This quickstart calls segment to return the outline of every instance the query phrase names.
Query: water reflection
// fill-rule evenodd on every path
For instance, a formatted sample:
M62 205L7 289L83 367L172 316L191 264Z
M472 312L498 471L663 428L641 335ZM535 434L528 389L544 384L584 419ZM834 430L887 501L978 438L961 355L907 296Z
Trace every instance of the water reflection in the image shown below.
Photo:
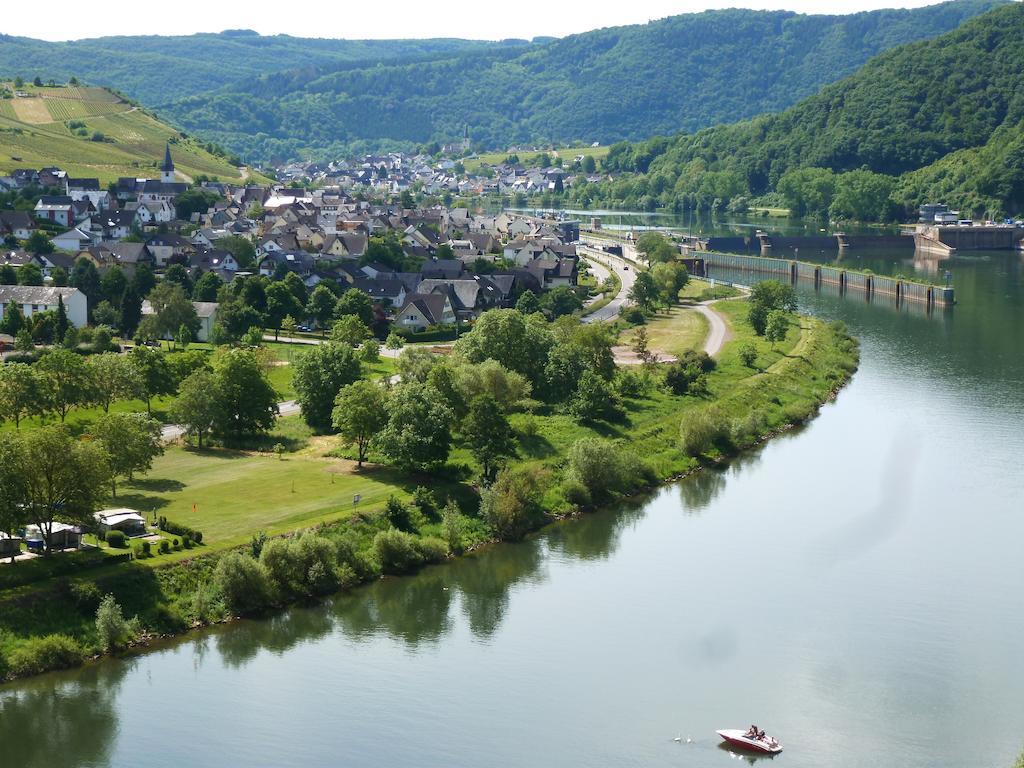
M616 551L623 531L635 524L644 514L644 507L653 497L647 493L624 501L612 511L607 510L555 525L547 531L544 538L553 553L563 555L568 558L590 561L609 558Z
M117 699L121 683L135 664L131 661L99 664L74 673L72 679L54 684L56 677L46 676L0 692L0 765L26 768L53 768L60 766L107 764L119 729Z

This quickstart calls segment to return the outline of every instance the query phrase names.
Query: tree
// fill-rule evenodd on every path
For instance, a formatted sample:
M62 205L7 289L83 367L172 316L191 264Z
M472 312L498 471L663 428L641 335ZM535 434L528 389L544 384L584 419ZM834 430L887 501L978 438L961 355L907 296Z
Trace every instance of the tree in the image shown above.
M183 324L194 334L198 332L200 324L195 308L180 284L165 281L160 283L149 295L148 299L153 310L153 314L143 319L142 326L151 326L153 334L158 338L173 339Z
M349 345L355 347L362 343L370 334L370 330L357 315L343 315L333 324L330 336L332 342Z
M499 473L494 483L481 494L480 514L499 539L508 541L521 539L530 531L538 527L544 520L544 512L541 504L547 477L542 471L531 467L505 468Z
M176 218L183 221L189 221L193 213L205 213L215 203L222 198L217 194L199 187L193 187L175 197Z
M186 296L191 295L193 288L192 281L185 266L179 263L175 263L165 269L163 283L175 283L180 285Z
M263 317L257 310L238 299L233 299L222 303L218 306L216 327L218 343L236 343L253 327L262 328L263 322Z
M95 265L89 258L79 257L75 263L69 281L69 285L80 290L86 295L89 312L102 298L101 280Z
M765 280L755 285L752 290L749 299L748 319L757 334L762 336L766 331L768 316L772 310L779 309L789 312L796 311L796 293L792 286L773 280Z
M144 346L136 346L131 353L131 359L138 372L141 384L140 388L141 396L146 402L148 415L152 415L151 400L155 397L174 393L175 380L171 367L168 363L165 353L159 350Z
M55 287L65 287L68 283L68 275L66 270L62 267L53 267L50 272L52 283Z
M757 348L752 342L745 342L739 349L739 357L742 364L746 367L754 368L757 358Z
M650 272L638 272L635 281L628 295L630 300L646 313L651 311L654 307L659 297L659 291Z
M308 299L308 291L303 281L296 273L289 271L282 282L292 293L298 303L299 307L304 307ZM301 316L301 310L294 315Z
M44 389L47 408L57 413L62 424L67 414L73 407L91 403L95 394L94 383L91 370L81 356L62 348L49 350L35 365L37 369L44 377Z
M95 623L97 635L104 651L116 650L131 638L131 628L129 623L124 617L120 606L112 594L107 594L101 600L96 612Z
M637 239L636 250L645 256L649 264L657 262L669 262L674 260L678 253L676 249L661 232L653 231L647 231Z
M768 314L765 331L765 339L771 342L773 351L777 342L784 340L787 334L789 326L789 319L786 311L775 309Z
M125 289L120 302L120 319L117 326L125 337L133 338L141 319L141 299L136 291L134 284L129 284Z
M554 340L546 322L537 315L525 316L513 309L496 309L484 313L476 323L473 330L459 339L454 349L471 362L478 363L489 358L497 360L506 368L523 374L535 385L541 380L546 360Z
M214 372L215 389L218 400L217 416L215 420L215 430L220 434L238 437L267 431L272 427L278 414L277 395L261 366L254 351L243 349L230 349L225 352L216 365Z
M17 280L19 285L28 286L43 286L43 274L40 266L33 262L29 262L18 267L17 272Z
M481 467L483 480L491 482L504 460L515 455L516 451L512 430L504 411L496 400L487 393L476 397L470 402L469 411L463 423L461 431L474 457Z
M314 323L326 333L326 329L334 313L336 299L332 291L323 284L318 284L313 290L306 304L305 313Z
M10 264L0 265L0 285L14 285L18 284L18 278L16 268Z
M361 362L351 345L328 342L314 347L301 354L294 364L293 384L304 420L315 429L325 431L330 429L332 422L332 410L339 392L344 387L358 380L361 375Z
M222 238L215 241L215 246L230 253L238 263L241 269L249 269L254 265L256 256L255 247L251 241L241 236L234 235Z
M397 466L407 470L423 470L444 464L447 460L451 444L451 426L454 416L452 412L442 401L438 393L430 386L414 382L404 382L394 390L388 401L388 423L374 441L374 445Z
M26 487L22 473L25 463L23 452L23 443L19 436L9 432L0 434L0 531L14 537L17 530L23 527L28 521L26 514ZM11 564L15 562L15 551L11 552Z
M356 315L367 327L371 326L374 320L374 315L372 301L369 295L357 288L348 288L341 296L335 304L335 315L339 318L350 315Z
M540 310L540 303L536 294L532 290L526 289L519 297L516 303L515 309L524 315L530 315Z
M275 329L275 340L277 340L282 323L285 317L290 316L294 317L302 312L303 306L284 282L272 282L266 289L266 320L269 326Z
M47 255L52 253L55 249L53 244L43 230L34 230L25 243L25 248L28 252L39 255Z
M218 297L218 293L223 284L222 280L215 272L206 272L199 277L196 281L192 293L192 298L194 301L207 302L216 302Z
M14 421L16 429L20 429L20 421L30 416L43 412L45 405L44 399L45 395L44 384L40 379L40 375L33 367L23 363L8 363L0 366L0 419Z
M202 448L203 436L213 428L218 414L219 398L216 392L216 383L212 371L205 369L197 369L187 376L180 384L177 397L173 400L168 410L168 418L174 423L180 424L184 429L186 434L193 434L197 436L198 447Z
M120 267L115 264L105 271L101 278L100 284L103 298L112 304L115 308L119 308L124 294L128 286L128 280Z
M377 383L365 380L359 380L341 388L337 395L332 414L332 425L344 439L357 446L357 464L360 468L366 459L371 440L388 422L387 395L384 389Z
M96 307L93 312L93 319L95 323L109 327L120 327L120 314L116 308L107 300L102 300ZM62 335L66 337L66 332Z
M586 422L614 418L622 414L621 405L616 394L608 382L590 369L584 371L580 377L575 391L568 404L568 411L577 421Z
M631 345L631 349L639 358L642 362L647 363L651 361L651 354L649 351L649 335L646 326L640 326L634 333Z
M162 429L159 422L141 413L119 413L102 416L90 429L90 434L100 442L107 454L112 496L116 496L116 481L118 477L124 477L131 481L135 472L147 472L152 466L153 459L163 454L162 437Z
M684 265L674 262L660 263L654 265L651 270L651 276L665 305L674 305L678 300L680 290L689 282L689 275Z
M140 297L147 296L153 290L156 285L156 278L152 267L149 263L143 262L136 266L131 282L134 292Z
M584 157L582 165L582 170L588 174L596 173L597 167L595 159L591 154Z
M25 432L22 436L24 450L21 471L25 484L25 505L26 519L34 523L43 535L46 554L51 552L53 526L56 522L87 527L94 525L93 515L104 497L104 489L109 478L106 455L101 446L93 442L75 440L64 426L51 426Z
M577 293L571 288L567 286L558 286L546 292L541 298L539 302L540 307L548 313L552 319L571 314L582 308L583 302Z
M0 329L4 333L16 338L19 333L25 326L25 319L17 302L10 301L4 311L3 320Z
M394 331L391 331L388 335L385 341L385 347L390 350L400 350L404 345L404 340L402 336Z
M95 400L103 409L104 413L109 413L110 406L115 400L135 398L140 393L142 386L142 378L131 357L111 352L106 352L89 358L87 364L91 374Z

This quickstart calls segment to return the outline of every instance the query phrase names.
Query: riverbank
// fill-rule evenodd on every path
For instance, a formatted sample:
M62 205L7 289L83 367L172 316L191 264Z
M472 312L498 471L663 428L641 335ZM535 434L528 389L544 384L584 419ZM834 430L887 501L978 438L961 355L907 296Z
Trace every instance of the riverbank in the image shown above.
M743 302L724 302L718 306L734 334L707 375L706 390L677 396L655 387L624 398L626 414L622 422L582 425L563 414L516 413L511 420L518 442L521 468L535 468L554 479L544 493L545 516L537 524L586 511L592 505L567 492L565 466L570 450L583 437L608 440L618 449L642 458L650 483L666 481L740 452L788 426L806 421L843 386L857 366L858 347L842 328L804 317L797 318L786 339L775 349L749 329ZM127 616L139 616L139 643L231 618L234 613L214 587L215 568L227 549L158 567L138 562L124 564L113 572L67 580L0 600L0 675L16 677L79 664L100 651L93 618L100 594L113 594ZM336 589L450 557L443 545L452 539L436 504L432 509L415 509L407 559L382 558L376 539L391 528L379 505L348 511L344 517L316 528L317 537L330 543L336 557ZM473 505L471 489L463 483L462 513L452 551L470 551L495 539ZM689 425L714 421L715 435L696 455L681 448L681 432ZM267 596L260 609L311 599L310 595L297 590ZM744 365L739 349L753 343L757 354L751 366ZM403 483L409 491L419 485L430 485L433 479L410 476ZM468 457L456 451L449 462L454 467L468 462ZM249 544L234 550L248 553ZM659 371L644 371L654 379Z

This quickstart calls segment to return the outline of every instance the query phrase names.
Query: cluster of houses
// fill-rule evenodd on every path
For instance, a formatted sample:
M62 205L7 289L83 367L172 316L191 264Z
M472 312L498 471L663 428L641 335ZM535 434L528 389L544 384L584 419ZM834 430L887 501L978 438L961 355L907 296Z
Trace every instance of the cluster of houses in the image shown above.
M294 272L310 289L325 279L364 291L374 300L379 316L411 331L473 319L486 309L512 305L522 292L577 285L578 265L575 242L579 239L579 224L508 213L477 215L464 208L437 207L416 209L372 204L350 194L343 186L326 186L334 177L325 174L315 190L281 185L258 186L204 182L202 186L220 199L213 206L182 221L176 218L175 201L189 186L177 181L169 146L158 179L124 178L104 189L96 179L75 179L56 168L19 172L0 180L0 186L39 184L65 194L40 196L33 212L0 211L0 235L26 241L45 221L66 229L50 237L54 253L33 253L9 247L0 252L0 266L38 263L47 286L0 286L0 305L17 301L25 315L53 307L60 296L74 325L85 324L84 298L76 289L50 287L54 270L61 268L68 275L79 258L90 259L101 273L116 264L130 278L142 263L158 272L180 263L194 276L212 271L225 282L254 274L277 277ZM400 247L407 263L421 265L412 273L367 261L372 238L383 236ZM256 255L255 264L242 264L221 242L230 237L251 241ZM215 320L216 305L202 305L200 339L204 341ZM402 155L389 155L389 172L402 172Z
M125 508L113 508L96 511L93 516L94 522L90 530L101 537L114 530L121 531L127 537L140 537L149 535L145 519L138 511ZM30 557L45 550L45 535L38 525L31 524L13 535L0 532L0 559L12 557L23 557L21 546L25 545ZM83 526L53 521L47 525L52 550L74 550L83 548L83 537L87 531Z
M457 161L447 158L436 159L428 155L410 155L397 152L326 163L293 163L277 169L281 180L334 186L349 191L365 191L394 195L416 188L428 195L502 195L559 193L569 189L582 177L592 184L608 177L594 170L586 174L581 167L583 155L561 158L564 166L528 167L520 163L480 164L471 172Z

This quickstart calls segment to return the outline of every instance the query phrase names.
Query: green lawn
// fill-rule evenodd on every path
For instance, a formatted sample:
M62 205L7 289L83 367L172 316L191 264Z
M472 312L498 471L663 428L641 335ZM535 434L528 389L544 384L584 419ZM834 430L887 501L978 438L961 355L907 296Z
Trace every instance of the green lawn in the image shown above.
M679 293L679 298L685 302L701 302L716 299L732 298L741 295L741 291L731 286L717 283L712 286L712 282L697 278L691 278Z
M697 311L681 307L674 307L659 312L653 317L648 319L646 326L649 350L679 357L686 351L700 348L707 336L709 329L709 324L706 318ZM634 328L623 332L619 343L631 346L638 330Z
M469 173L476 170L483 164L495 165L500 164L511 154L517 154L521 163L527 164L542 154L548 154L553 160L556 156L561 158L565 167L569 168L577 155L593 156L598 163L605 158L610 150L610 146L602 146L596 147L586 146L580 147L561 148L549 151L505 152L483 154L463 161L464 166Z

